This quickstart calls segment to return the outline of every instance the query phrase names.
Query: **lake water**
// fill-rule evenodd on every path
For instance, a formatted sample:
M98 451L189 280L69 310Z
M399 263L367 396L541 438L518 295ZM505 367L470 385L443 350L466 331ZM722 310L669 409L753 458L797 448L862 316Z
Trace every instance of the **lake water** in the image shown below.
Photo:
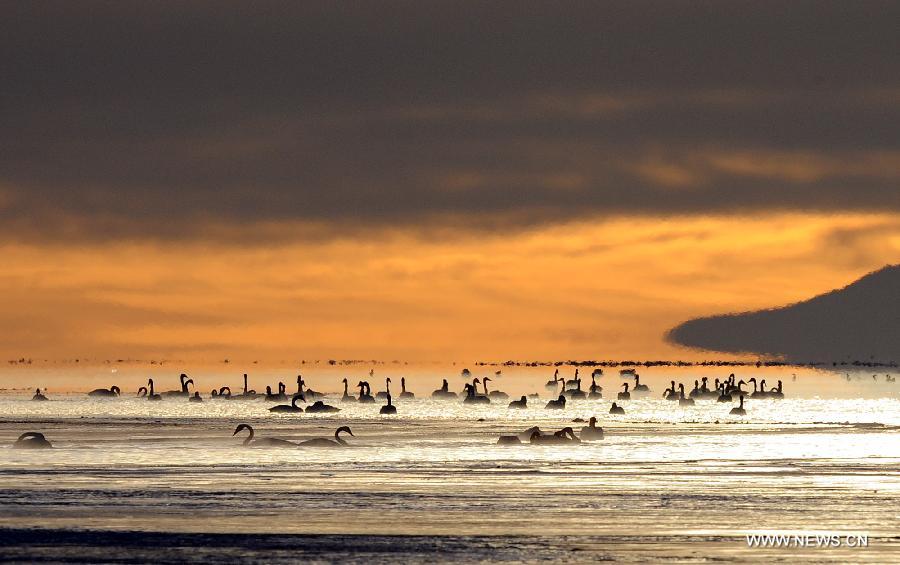
M50 402L32 402L29 394L8 391L0 397L0 441L7 446L23 431L42 431L54 445L54 450L1 450L0 557L7 559L234 562L243 560L450 561L732 560L880 562L900 560L900 386L885 378L886 370L836 373L797 368L651 368L638 370L653 392L648 397L624 402L625 416L608 415L610 400L627 380L610 368L599 379L605 399L573 401L562 412L543 409L554 395L543 386L553 372L546 367L473 370L473 376L491 374L491 387L517 395L539 392L527 410L508 410L506 400L478 406L429 398L444 376L458 392L463 383L458 366L382 366L370 380L374 391L384 389L383 376L391 376L395 395L402 374L417 399L396 401L398 416L380 416L376 404L341 403L339 391L326 401L342 409L338 414L269 414L267 401L208 400L199 405L180 398L152 402L132 396L147 372L143 369L35 370L24 380L50 385ZM672 378L692 388L695 377L723 378L729 373L784 383L785 400L747 399L747 417L729 416L730 405L702 399L690 408L660 398ZM596 414L606 434L602 441L576 444L497 446L497 438L536 425L550 432ZM748 548L744 535L762 531L867 534L868 548ZM258 437L275 437L293 441L330 436L338 425L351 426L348 449L246 449L232 433L239 422L252 424ZM368 368L305 368L304 379L317 390L340 391L340 377L367 378ZM238 393L241 375L208 369L191 374L203 391L226 384ZM62 390L64 381L70 389L119 383L126 391L121 398L97 399ZM250 375L258 390L282 380L293 390L292 374L278 368ZM177 388L177 371L155 369L164 389ZM561 373L570 379L574 369L561 366Z

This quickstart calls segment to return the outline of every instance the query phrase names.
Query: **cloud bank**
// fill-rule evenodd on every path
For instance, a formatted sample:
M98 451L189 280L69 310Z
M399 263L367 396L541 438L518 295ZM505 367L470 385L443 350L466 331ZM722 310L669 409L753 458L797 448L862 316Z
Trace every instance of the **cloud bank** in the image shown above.
M7 4L0 11L6 32L0 36L0 235L6 239L51 240L283 236L288 225L296 237L398 226L494 230L581 218L772 211L900 211L900 71L899 4L887 2L708 3L704 2L523 3L395 2L384 4L183 2L179 3L51 2Z

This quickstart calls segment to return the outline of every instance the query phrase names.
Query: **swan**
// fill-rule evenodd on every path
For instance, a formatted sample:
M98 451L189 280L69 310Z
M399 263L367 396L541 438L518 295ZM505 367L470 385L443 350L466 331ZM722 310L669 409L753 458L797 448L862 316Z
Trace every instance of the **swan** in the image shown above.
M363 403L374 403L375 401L374 397L371 395L370 390L369 383L366 381L360 381L356 387L360 388L360 393L358 398L358 402Z
M280 413L295 413L304 411L303 407L297 406L297 401L299 400L305 402L306 400L303 394L297 393L292 396L291 405L277 405L269 408L269 412Z
M566 398L564 395L560 394L557 400L551 400L546 404L545 409L564 409L566 405Z
M390 394L388 393L386 397L387 404L381 407L379 413L383 415L397 414L397 408L391 403L392 399Z
M304 392L305 381L302 377L302 375L298 375L297 377L298 393L302 394L312 400L321 399L325 398L325 394L315 391L307 387L307 388Z
M522 409L527 408L527 398L523 395L519 400L515 400L510 402L507 408L514 409Z
M596 426L597 418L592 416L589 420L589 425L581 428L580 437L583 440L598 440L603 439L604 435L603 429Z
M730 393L726 392L726 383L722 383L720 387L720 391L717 400L719 402L723 402L732 403L733 399Z
M274 438L266 438L254 439L254 429L248 424L239 424L234 431L233 436L244 430L249 430L249 435L242 443L243 446L256 447L297 447L297 444L285 440Z
M203 400L200 395L200 393L195 391L194 395L188 398L189 402L203 402Z
M632 392L637 393L649 393L650 391L648 386L640 383L640 375L635 373L635 383Z
M758 389L756 377L748 379L748 383L749 382L753 384L753 390L748 397L752 398L760 398L765 397L765 393Z
M383 400L387 398L390 394L390 386L391 380L389 377L385 379L386 387L386 391L379 391L374 398Z
M566 381L565 384L567 388L573 387L579 383L579 370L580 369L576 368L574 378Z
M180 379L181 389L179 390L173 390L162 393L163 396L168 397L174 397L181 396L188 397L190 393L189 394L188 384L194 384L193 380L188 378L186 374L182 373L179 378Z
M442 379L442 388L435 390L432 394L432 398L439 399L453 399L457 398L457 394L455 392L449 391L449 385L447 379Z
M625 411L623 407L619 406L614 402L613 402L609 411L609 414L613 414L624 415Z
M666 388L666 392L664 392L664 398L667 400L678 400L679 396L676 390L675 380L671 380L670 388Z
M465 385L466 395L464 399L464 403L486 404L490 404L490 399L486 396L477 394L477 386L480 382L479 378L474 378L472 384Z
M281 401L289 399L286 394L286 385L282 382L278 382L278 393L273 393L270 386L266 385L266 390L265 401Z
M537 430L533 432L529 439L530 443L535 444L550 444L573 443L580 443L579 439L574 433L574 431L570 426L558 431L551 435L544 435L539 431Z
M148 379L148 383L149 391L147 395L147 399L153 401L157 401L162 400L161 395L154 393L154 382L152 378Z
M140 387L137 391L137 392L136 396L141 398L146 397L148 393L148 389L145 387Z
M690 391L689 396L691 398L695 398L701 394L700 386L699 384L699 380L695 379L695 381L694 388Z
M596 377L593 373L591 377L592 381L591 386L590 385L588 396L589 399L602 399L602 387L597 384L595 379Z
M588 396L581 389L581 379L576 377L575 382L575 388L567 390L563 392L569 399L584 399Z
M109 389L105 389L101 388L92 390L88 394L88 396L93 397L118 397L121 392L118 386L113 385Z
M14 449L36 449L53 448L52 444L48 441L42 433L36 432L25 432L19 436L12 446Z
M355 437L349 426L341 426L335 431L333 440L325 438L316 438L300 442L298 446L305 447L343 447L348 446L348 443L339 436L340 432L345 432Z
M684 406L692 406L696 404L693 398L689 398L685 396L683 385L681 385L679 396L679 405Z
M398 398L405 399L411 399L415 397L414 393L407 391L405 385L405 377L401 377L401 392Z
M35 393L32 398L32 401L46 401L50 400L43 394L42 395L40 388L36 389Z
M626 381L626 383L623 383L624 391L625 392L619 392L617 396L618 401L619 400L630 400L631 396L629 392L629 385Z
M337 407L325 404L322 400L317 400L311 405L306 408L306 413L336 413L342 411Z
M730 410L730 415L738 415L742 416L746 415L746 411L743 406L744 406L744 397L742 394L740 397L740 403L739 407L735 407Z
M348 388L348 379L343 377L342 382L344 387L342 399L341 398L342 402L356 402L357 400L355 396L349 395Z
M243 390L241 394L233 395L229 395L229 400L256 400L259 396L256 391L248 388L248 375L243 373Z
M778 379L778 383L777 387L770 390L768 394L771 398L778 399L783 399L784 395L782 391L782 381Z
M232 396L230 387L226 386L222 386L217 392L215 389L212 392L212 398L217 399L222 399L229 400Z
M559 375L559 371L557 368L554 373L553 379L549 381L544 385L546 389L555 391L559 380L558 373Z
M484 377L483 382L486 397L501 400L509 399L509 395L507 393L497 390L488 392L487 386L487 382L493 380L488 377Z

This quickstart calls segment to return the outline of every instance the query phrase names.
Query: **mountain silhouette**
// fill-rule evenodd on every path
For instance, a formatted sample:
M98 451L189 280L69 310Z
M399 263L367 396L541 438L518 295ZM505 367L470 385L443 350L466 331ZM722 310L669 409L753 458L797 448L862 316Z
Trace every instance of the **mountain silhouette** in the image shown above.
M668 332L666 337L669 342L694 348L733 353L753 353L780 357L791 362L877 361L888 362L900 360L900 265L890 265L865 276L847 286L798 303L772 309L699 318L682 323Z

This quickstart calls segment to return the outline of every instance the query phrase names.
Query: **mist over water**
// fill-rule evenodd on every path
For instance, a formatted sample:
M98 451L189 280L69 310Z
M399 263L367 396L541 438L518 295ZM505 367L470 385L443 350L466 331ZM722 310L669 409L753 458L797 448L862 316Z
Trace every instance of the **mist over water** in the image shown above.
M153 403L132 395L147 373L142 369L87 368L70 374L41 369L30 374L35 382L50 383L49 402L31 402L29 392L0 395L0 436L7 447L22 431L42 431L54 444L54 450L32 451L1 448L0 527L181 533L330 534L462 536L613 536L622 552L639 546L645 559L680 537L700 535L712 551L736 550L740 533L764 529L866 530L875 539L867 555L896 550L893 523L900 504L900 387L886 378L890 371L838 373L792 367L638 368L642 382L652 389L648 397L622 402L626 415L609 416L610 402L628 381L611 367L598 379L604 399L570 401L563 411L544 410L544 404L557 394L544 387L554 369L471 367L473 377L491 375L490 389L507 391L511 397L540 392L524 411L507 409L508 400L478 406L429 398L445 377L456 392L462 389L461 366L383 366L370 379L367 366L303 369L306 386L331 393L325 401L342 409L338 414L269 414L267 401L209 400L207 390L226 385L240 393L241 374L191 372L206 400L198 405L176 397ZM746 399L747 417L729 416L730 405L702 399L690 408L660 397L673 378L690 390L696 377L725 378L731 371L744 380L765 378L769 387L782 380L786 399ZM603 441L553 446L497 446L497 438L536 425L551 432L595 415L606 432ZM257 437L275 437L292 441L331 436L336 427L349 424L354 434L347 449L253 449L241 447L242 435L231 437L236 424L252 423ZM354 384L365 377L375 392L384 389L383 377L391 376L397 416L380 416L376 404L342 403L339 390L344 375ZM56 383L77 383L83 388L119 384L124 390L122 398L90 399L82 392L55 391ZM250 374L250 386L258 391L281 380L294 392L294 370L271 369ZM177 389L177 372L156 370L157 390ZM398 400L401 375L416 398ZM583 388L590 386L590 370L582 367ZM571 379L575 368L561 367L560 375ZM646 536L662 536L659 547ZM468 557L478 559L476 543Z

